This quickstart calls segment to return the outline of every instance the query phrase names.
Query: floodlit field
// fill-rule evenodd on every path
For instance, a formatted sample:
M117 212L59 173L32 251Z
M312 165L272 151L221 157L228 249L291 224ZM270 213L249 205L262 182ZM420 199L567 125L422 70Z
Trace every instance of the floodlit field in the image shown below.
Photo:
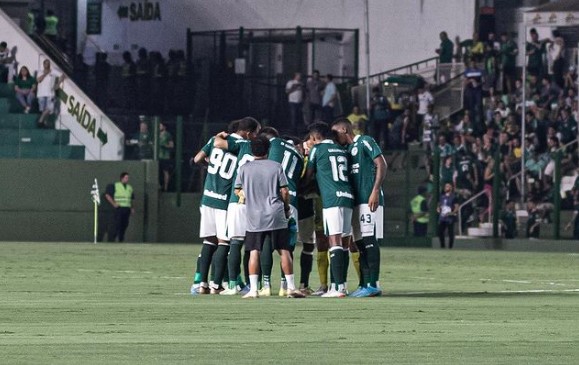
M380 298L357 299L353 298L337 299L308 298L301 300L274 297L255 300L214 296L192 297L188 295L194 262L201 246L188 245L0 243L0 364L128 364L323 363L344 364L365 363L414 364L575 364L579 362L579 255L566 254L388 249L383 250L383 273L381 282L387 294ZM355 274L350 268L350 290L355 284ZM278 273L274 270L274 289L278 288ZM312 286L318 285L317 273L313 273Z

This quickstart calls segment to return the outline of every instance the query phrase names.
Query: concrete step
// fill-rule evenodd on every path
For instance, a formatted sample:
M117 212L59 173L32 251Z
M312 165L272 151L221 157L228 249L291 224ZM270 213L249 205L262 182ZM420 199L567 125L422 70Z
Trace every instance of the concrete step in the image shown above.
M0 145L17 145L22 144L45 145L68 145L70 140L70 131L66 130L55 130L51 129L47 130L37 129L0 129Z
M74 146L42 145L22 144L18 145L8 146L4 145L0 146L0 158L19 158L42 159L65 159L84 160L85 154L85 146Z
M7 113L0 113L0 129L37 129L36 123L39 116L35 114L29 114Z

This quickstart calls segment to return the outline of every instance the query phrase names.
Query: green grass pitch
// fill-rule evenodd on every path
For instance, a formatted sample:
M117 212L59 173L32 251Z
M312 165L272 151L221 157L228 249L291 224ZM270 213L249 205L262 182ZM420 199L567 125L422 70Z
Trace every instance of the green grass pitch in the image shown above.
M462 251L383 249L381 283L387 294L381 298L307 299L297 300L274 297L255 300L214 296L191 297L188 293L199 245L97 244L0 243L0 364L250 364L271 363L356 364L360 363L423 364L579 364L579 255L485 251ZM350 267L350 290L355 286L356 276ZM274 289L278 288L278 273L274 270ZM313 272L312 287L318 284L317 273Z

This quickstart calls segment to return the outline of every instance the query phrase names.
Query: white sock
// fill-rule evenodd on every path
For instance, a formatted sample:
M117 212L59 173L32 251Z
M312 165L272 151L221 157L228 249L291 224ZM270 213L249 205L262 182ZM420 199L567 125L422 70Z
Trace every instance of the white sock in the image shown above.
M250 291L253 292L257 292L258 290L258 275L249 275L250 283Z
M339 283L338 288L337 290L340 291L344 291L345 289L345 288L344 284L340 284Z
M288 275L285 275L286 280L287 284L287 288L290 292L291 291L295 290L294 275L292 274Z
M331 283L329 288L328 291L335 291L336 285L335 283Z
M199 286L201 287L208 288L208 286L207 282L200 282Z

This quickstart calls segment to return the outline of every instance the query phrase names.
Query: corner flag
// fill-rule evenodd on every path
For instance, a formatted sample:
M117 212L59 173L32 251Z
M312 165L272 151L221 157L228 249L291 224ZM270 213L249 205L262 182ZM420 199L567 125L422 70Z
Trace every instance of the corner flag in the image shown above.
M97 179L95 177L92 187L91 194L91 198L94 204L94 242L92 243L96 244L97 242L98 220L98 205L100 205L100 196Z

